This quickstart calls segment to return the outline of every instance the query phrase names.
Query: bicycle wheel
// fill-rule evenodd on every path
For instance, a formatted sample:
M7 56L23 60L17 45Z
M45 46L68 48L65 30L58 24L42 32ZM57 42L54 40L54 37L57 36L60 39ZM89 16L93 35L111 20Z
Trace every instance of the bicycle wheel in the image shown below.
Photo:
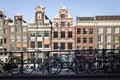
M10 60L8 64L10 65L9 68L10 66L10 71L9 72L13 75L21 74L20 73L21 67L21 60L17 58L14 58L10 59Z
M32 74L32 73L35 69L35 61L32 59L27 59L23 61L23 72L22 70L23 74L29 75L27 74Z
M118 57L114 56L110 56L109 58L110 66L112 72L116 73L120 72L120 59Z
M63 65L62 61L59 59L57 59L58 65L58 71L54 74L58 74L62 71Z
M59 62L55 59L51 58L53 59L49 59L45 60L44 64L43 62L44 72L49 75L56 74L59 68Z
M0 72L1 74L4 70L4 62L2 61L0 61Z
M73 63L73 71L77 74L85 73L87 70L87 60L84 58L80 57L79 59L75 59Z
M96 73L99 71L99 64L96 60L92 59L88 60L88 64L87 62L88 66L87 73L91 74Z

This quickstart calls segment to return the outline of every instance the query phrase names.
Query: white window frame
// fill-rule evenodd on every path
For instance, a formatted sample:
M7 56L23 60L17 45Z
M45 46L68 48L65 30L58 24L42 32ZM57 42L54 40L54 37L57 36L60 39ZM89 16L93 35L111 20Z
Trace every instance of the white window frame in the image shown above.
M103 36L102 35L98 35L97 38L97 42L103 42Z
M111 32L111 28L106 28L106 33L110 34Z
M119 28L117 27L115 28L114 29L114 33L119 33Z
M111 35L107 35L106 38L106 42L111 42Z
M14 36L10 36L10 42L15 42L15 37Z
M103 32L103 28L98 28L98 33L102 34Z

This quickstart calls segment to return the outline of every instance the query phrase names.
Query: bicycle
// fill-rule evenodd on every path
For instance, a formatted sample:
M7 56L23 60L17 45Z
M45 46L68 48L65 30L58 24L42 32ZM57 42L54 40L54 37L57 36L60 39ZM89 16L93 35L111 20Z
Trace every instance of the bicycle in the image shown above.
M102 51L102 57L99 57L98 54L98 50L96 50L96 55L94 59L90 59L88 62L88 68L87 73L96 73L100 70L104 70L104 72L114 72L118 70L115 70L119 68L117 65L120 61L118 58L110 54L113 54L113 52L107 52L109 53L105 52L108 50L104 49ZM106 56L106 54L107 54L107 55Z
M57 60L56 59L49 56L49 51L45 51L44 54L45 57L43 62L40 62L35 59L37 58L29 58L25 60L23 61L25 61L28 68L29 70L30 65L29 65L31 62L36 64L39 66L37 66L40 71L42 71L42 73L45 73L49 75L56 74L58 70L58 65L59 67ZM36 65L31 66L33 67L33 68L35 72ZM39 51L36 51L33 53L38 52L42 52L38 50ZM29 62L29 63L28 64L28 62Z
M15 74L13 75L20 73L21 61L19 58L16 58L14 57L12 52L8 52L9 54L7 61L5 62L0 59L0 64L1 72L9 72L11 74ZM3 52L3 54L7 54L7 52Z
M84 56L81 55L80 52L78 52L74 50L75 51L74 54L75 57L73 58L72 63L71 61L68 65L67 63L67 68L77 74L85 73L87 70L87 61ZM64 63L63 60L62 60L59 58L57 58L57 60L59 63L58 71L56 72L60 73L64 67ZM76 53L78 54L75 54Z
M120 71L120 50L118 49L116 49L110 53L111 55L111 71L115 73L119 73ZM115 51L118 50L118 52L116 54Z
M99 56L96 49L93 51L95 51L95 55L93 59L89 59L87 63L88 65L87 73L91 74L96 73L99 71L100 67L99 60L100 62L99 57Z

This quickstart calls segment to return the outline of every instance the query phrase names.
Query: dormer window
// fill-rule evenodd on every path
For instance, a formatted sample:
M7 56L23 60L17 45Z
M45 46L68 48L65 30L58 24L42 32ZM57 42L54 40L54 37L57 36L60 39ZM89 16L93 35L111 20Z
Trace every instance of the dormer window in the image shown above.
M65 14L61 14L61 18L65 18Z
M20 20L16 20L16 24L19 25L20 25Z

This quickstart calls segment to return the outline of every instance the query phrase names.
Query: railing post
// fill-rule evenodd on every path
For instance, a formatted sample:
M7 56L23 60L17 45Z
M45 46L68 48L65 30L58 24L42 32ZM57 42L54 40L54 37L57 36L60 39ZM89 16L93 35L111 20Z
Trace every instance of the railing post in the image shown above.
M21 69L20 69L22 76L23 74L23 52L21 52Z

